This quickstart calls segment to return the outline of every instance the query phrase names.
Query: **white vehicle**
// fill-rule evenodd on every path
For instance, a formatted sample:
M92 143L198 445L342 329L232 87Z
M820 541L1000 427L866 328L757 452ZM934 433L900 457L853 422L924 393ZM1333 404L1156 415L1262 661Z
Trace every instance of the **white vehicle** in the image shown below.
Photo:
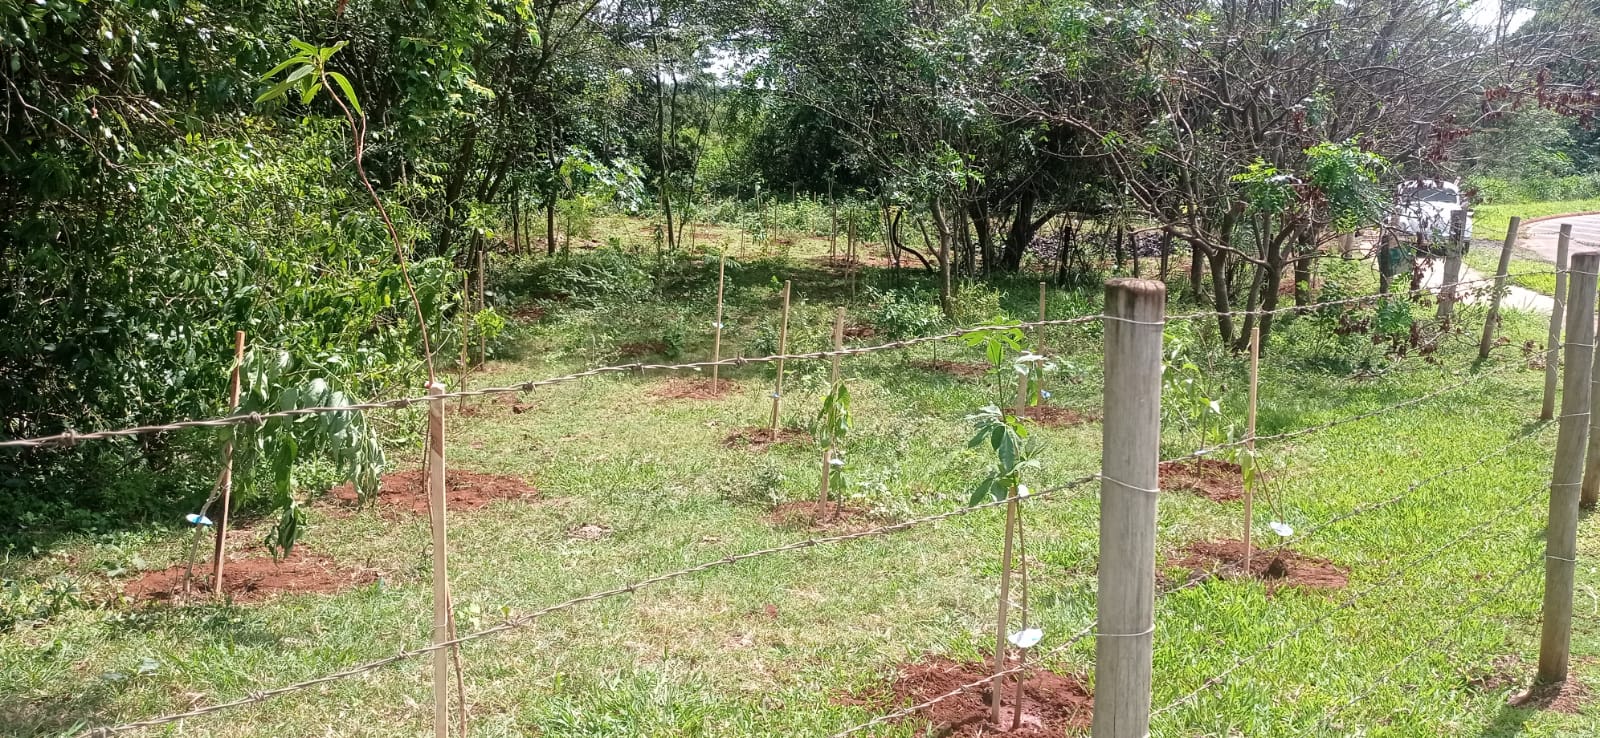
M1401 234L1421 235L1431 242L1444 242L1450 237L1451 221L1454 211L1466 211L1464 236L1469 244L1472 237L1472 220L1457 183L1439 180L1413 180L1400 183L1397 192L1397 229Z

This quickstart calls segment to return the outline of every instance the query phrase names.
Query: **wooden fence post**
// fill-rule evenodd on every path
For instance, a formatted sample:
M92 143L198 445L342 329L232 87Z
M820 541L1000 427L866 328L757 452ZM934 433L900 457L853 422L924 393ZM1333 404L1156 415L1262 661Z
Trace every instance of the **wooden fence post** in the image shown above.
M1499 260L1496 274L1494 291L1480 342L1478 355L1480 359L1488 359L1493 345L1495 330L1499 321L1501 303L1505 292L1511 258L1516 242L1521 220L1519 216L1511 216L1507 233Z
M222 592L225 555L225 544L230 518L234 447L230 439L223 446L223 465L219 482L221 507L216 525L212 579L213 593L219 596ZM245 345L245 331L236 331L234 346L234 363L230 374L229 413L237 411L240 402L241 388L241 370Z
M725 274L725 252L719 256L719 271L717 293L716 315L714 323L714 339L712 355L713 364L711 368L712 380L711 390L713 395L717 394L718 384L719 367L716 362L720 362L720 345L723 329L724 296Z
M432 644L449 641L450 602L447 562L444 430L444 399L437 398L429 400L427 444L428 473L427 483L432 541L433 618L432 625ZM448 702L449 648L438 648L433 653L434 738L448 738ZM444 386L430 382L428 393L435 396L443 394Z
M769 429L771 439L775 442L778 438L784 371L784 360L780 358L776 363L776 376L774 390L772 394L772 405ZM792 285L791 281L785 280L782 296L782 312L778 350L779 356L787 353L787 333L789 320L791 289Z
M1249 379L1246 438L1248 443L1246 451L1249 456L1248 463L1255 465L1255 441L1257 425L1260 344L1260 326L1253 326L1250 341ZM1243 569L1246 573L1251 572L1253 520L1253 508L1254 486L1253 482L1244 486L1244 509L1243 542L1244 546Z
M470 284L470 271L464 271L462 277L463 289L460 307L461 327L459 364L460 376L458 391L466 391L468 383L469 365L470 314L469 303L471 299ZM464 410L467 398L463 394L458 401L458 411Z
M1436 314L1436 319L1443 321L1453 318L1453 309L1457 299L1455 282L1459 281L1462 256L1465 249L1465 233L1466 211L1459 209L1451 213L1450 231L1446 251Z
M1572 229L1571 224L1561 224L1559 232L1556 260L1555 287L1545 355L1545 381L1540 420L1551 420L1554 415L1560 356L1559 350L1561 341L1567 290L1570 240Z
M486 264L488 257L488 244L484 242L480 244L477 275L477 298L476 302L477 312L482 313L485 309L485 282ZM486 360L486 333L479 331L479 344L478 367L482 367Z
M1149 733L1152 675L1154 573L1158 478L1162 344L1165 285L1155 281L1116 279L1106 282L1104 341L1104 407L1095 676L1094 738L1145 738Z
M1551 487L1546 538L1543 619L1536 682L1542 684L1560 683L1568 677L1580 485L1582 481L1587 430L1595 331L1596 275L1600 270L1600 253L1582 253L1573 255L1567 316L1561 413Z

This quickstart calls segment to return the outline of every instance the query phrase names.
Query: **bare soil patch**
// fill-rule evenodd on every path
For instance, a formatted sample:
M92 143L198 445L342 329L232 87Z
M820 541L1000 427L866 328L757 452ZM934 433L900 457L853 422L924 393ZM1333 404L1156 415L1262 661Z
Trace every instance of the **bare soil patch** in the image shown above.
M1020 415L1043 426L1053 428L1070 427L1098 421L1099 417L1094 414L1067 408L1045 405L1026 407Z
M1257 546L1252 555L1248 572L1243 571L1244 546L1242 540L1227 540L1194 542L1184 548L1181 555L1171 565L1188 570L1191 580L1211 577L1244 575L1264 581L1270 591L1285 588L1324 589L1342 589L1348 585L1348 570L1327 559L1303 555L1286 548Z
M574 540L594 541L607 537L613 533L613 529L604 525L594 524L588 524L576 527L568 531L568 538Z
M652 388L649 393L651 396L667 399L687 399L702 400L717 399L738 392L740 388L736 383L724 378L718 378L714 388L710 377L672 377Z
M777 525L793 527L801 527L813 530L824 530L859 527L871 521L871 515L866 509L832 501L824 505L813 500L784 502L776 506L768 516L769 521Z
M509 499L530 499L538 497L538 492L533 486L518 478L447 468L445 483L446 508L452 511L467 511L481 508L496 500ZM421 469L390 473L382 476L376 502L386 506L409 510L418 515L427 515L429 511L425 477ZM333 498L352 506L357 504L358 498L353 486L346 484L332 490Z
M310 593L331 593L375 582L378 573L371 569L353 569L342 567L326 556L309 552L302 546L297 546L291 554L280 562L263 553L230 557L224 569L223 590L228 600L241 603L259 602L281 594ZM185 565L179 564L164 569L145 572L126 583L123 592L131 600L138 603L170 603L184 600ZM196 561L189 599L196 601L209 597L211 587L209 562Z
M1197 462L1191 459L1164 463L1159 466L1160 487L1165 490L1182 490L1192 492L1215 502L1227 502L1243 499L1244 492L1242 468L1237 464L1214 459L1201 459Z
M988 722L992 696L989 685L976 687L926 708L906 719L929 721L916 735L967 738L1000 734L1022 738L1053 738L1083 733L1091 724L1093 700L1083 680L1075 676L1058 674L1041 668L1027 673L1020 726L1011 730L1016 683L1009 677L1001 688L1002 727ZM883 692L859 697L845 697L847 702L872 706L888 711L920 703L980 680L993 673L986 663L959 663L944 657L932 657L920 662L902 665L893 682Z
M1558 684L1538 685L1513 697L1510 701L1511 706L1533 709L1546 710L1563 714L1578 714L1584 706L1590 702L1590 694L1586 685L1570 675L1566 681Z
M807 444L813 440L811 435L804 430L793 428L780 428L775 437L769 428L750 426L737 429L724 438L723 445L731 449L764 450L775 444Z
M959 362L947 360L917 360L907 364L914 368L928 371L945 373L956 377L967 378L984 377L988 372L988 366L980 363L970 362Z

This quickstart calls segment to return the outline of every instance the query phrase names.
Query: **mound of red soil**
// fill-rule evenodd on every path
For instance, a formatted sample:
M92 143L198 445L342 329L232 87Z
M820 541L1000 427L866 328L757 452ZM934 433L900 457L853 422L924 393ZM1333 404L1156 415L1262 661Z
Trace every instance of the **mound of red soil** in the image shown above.
M769 428L752 426L737 429L724 438L723 445L727 448L733 449L764 450L775 444L806 444L813 440L809 432L792 428L780 428L775 437Z
M816 530L856 527L871 520L868 510L850 505L831 502L823 506L814 500L786 502L777 505L767 517L770 522L777 525L806 528Z
M736 393L741 389L737 384L725 378L718 378L714 388L710 377L672 377L652 388L648 394L656 397L668 399L690 399L701 400L716 399Z
M1160 487L1165 490L1180 490L1192 492L1215 502L1226 502L1243 499L1244 493L1242 468L1238 464L1212 459L1199 459L1198 466L1194 459L1162 463L1159 468Z
M1097 421L1098 417L1092 414L1071 409L1046 405L1039 405L1025 408L1021 415L1026 418L1046 427L1058 428L1075 426Z
M1510 701L1511 706L1532 709L1546 710L1563 714L1579 714L1584 706L1589 703L1590 694L1586 686L1575 678L1570 676L1564 683L1545 685L1537 685L1526 691L1513 697Z
M1020 727L1011 730L1016 685L1014 676L1006 678L1001 689L1002 727L989 722L991 695L989 685L976 687L930 706L906 719L925 719L929 723L915 734L919 736L947 736L962 738L1002 734L1019 738L1052 738L1079 733L1091 725L1094 701L1083 680L1073 676L1059 674L1040 668L1026 674ZM983 678L992 672L985 663L959 663L943 657L934 657L921 662L903 665L885 694L851 701L888 710L900 709L938 697Z
M291 554L280 562L265 554L229 558L223 573L223 592L231 601L243 603L262 601L281 594L306 593L331 593L375 582L376 571L368 569L349 569L341 567L327 557L307 552L303 546L297 546ZM124 587L123 593L133 602L172 602L184 599L185 565L179 564L164 569L145 572L129 581ZM210 561L196 561L189 599L197 601L210 597Z
M446 509L453 511L476 510L500 499L529 499L538 497L538 491L523 480L511 477L447 468L445 483ZM427 515L429 511L425 477L421 469L389 473L382 477L376 501L387 506L409 510L420 515ZM350 505L357 505L358 497L352 486L347 484L332 490L332 497Z
M922 370L943 373L962 378L984 377L988 372L988 366L980 363L951 361L947 360L919 360L908 363L911 367Z
M1181 557L1171 564L1189 570L1191 579L1219 576L1236 576L1243 574L1264 581L1270 590L1285 588L1326 589L1341 589L1348 585L1348 570L1326 559L1306 556L1282 547L1265 548L1258 545L1253 552L1248 573L1243 571L1244 546L1242 540L1229 540L1195 542L1184 548Z

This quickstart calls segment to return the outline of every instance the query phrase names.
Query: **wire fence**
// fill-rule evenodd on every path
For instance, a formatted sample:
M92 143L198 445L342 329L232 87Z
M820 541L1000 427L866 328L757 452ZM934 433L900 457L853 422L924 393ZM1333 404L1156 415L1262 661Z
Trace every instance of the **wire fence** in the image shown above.
M1106 443L1109 450L1121 439L1113 438L1112 422L1126 431L1135 415L1155 422L1154 439L1159 443L1159 418L1149 415L1160 400L1159 380L1152 389L1113 369L1113 345L1140 344L1145 350L1153 346L1159 364L1162 327L1171 321L1232 316L1260 316L1306 312L1441 290L1436 286L1405 293L1362 296L1271 310L1194 313L1147 320L1135 309L1118 309L1108 302L1106 314L959 329L939 334L856 348L670 364L630 364L602 367L505 386L447 393L436 387L429 395L341 406L300 408L269 413L245 414L85 433L66 432L50 436L0 441L0 448L38 448L188 429L263 423L269 419L302 417L324 413L398 409L426 403L436 412L446 399L523 392L600 375L633 372L676 371L788 361L827 359L893 350L999 329L1037 329L1046 327L1104 325L1107 333ZM456 637L436 638L428 645L399 651L393 655L360 663L319 677L249 693L237 699L152 718L86 729L78 736L106 736L163 726L262 702L340 680L361 676L395 664L529 626L544 617L610 598L627 596L651 586L760 558L844 542L889 535L994 508L1061 497L1099 480L1102 496L1131 493L1149 495L1148 520L1134 518L1127 521L1148 530L1153 549L1155 508L1153 500L1160 482L1147 483L1135 477L1111 476L1109 462L1104 468L1020 498L1014 496L839 535L816 537L731 555L579 596L505 619L496 625ZM1038 664L1066 651L1090 636L1135 642L1143 651L1148 670L1149 649L1157 626L1153 620L1143 624L1120 615L1113 632L1100 632L1107 623L1104 601L1113 594L1101 591L1101 616L1038 656L930 698L880 715L831 735L840 738L916 715L939 703L982 688L997 689L1006 677L1020 677ZM1148 451L1152 465L1136 464L1140 473L1154 475L1159 465L1216 454L1237 447L1299 438L1353 423L1405 410L1503 374L1519 364L1511 363L1480 369L1460 381L1374 409L1291 430L1239 439L1158 462L1153 448L1137 444L1139 454ZM1554 424L1537 424L1484 455L1418 480L1394 496L1363 504L1309 527L1300 540L1332 527L1388 508L1439 481L1484 466L1535 439ZM1164 715L1226 682L1227 676L1256 662L1265 654L1297 638L1341 612L1348 611L1368 595L1394 583L1382 580L1350 594L1341 603L1292 629L1263 648L1245 654L1184 695L1151 713L1146 694L1143 720ZM1400 573L1443 556L1465 540L1492 526L1504 515L1522 508L1547 488L1543 485L1493 517L1395 568ZM1508 581L1501 589L1463 610L1453 625L1438 634L1434 641L1444 638L1533 569L1532 564ZM1118 699L1122 680L1098 677L1102 664L1096 660L1097 706ZM1194 576L1160 592L1146 592L1142 597L1163 599L1183 590L1197 587L1213 577ZM1405 663L1426 648L1426 644L1394 665L1373 687L1374 691ZM1444 289L1504 279L1508 274L1443 284ZM1214 577L1250 573L1236 563L1213 573ZM1572 269L1575 280L1587 279L1592 290L1595 270ZM1325 722L1364 699L1371 690L1324 717ZM1102 551L1101 567L1130 565L1128 561L1110 562ZM442 455L435 470L442 496ZM1568 371L1588 371L1588 364L1569 366ZM1153 560L1147 564L1132 562L1137 573L1141 567L1153 567ZM1142 368L1151 377L1159 376L1148 364ZM1146 394L1139 396L1128 395L1129 386ZM430 435L442 433L442 424L430 429ZM1575 419L1576 413L1563 413L1562 420ZM1594 305L1588 305L1591 323ZM1523 274L1555 274L1549 271ZM1108 384L1120 383L1117 391Z
M79 443L194 429L249 425L260 426L270 419L292 419L323 414L405 409L437 399L456 399L531 392L537 389L605 375L652 372L696 371L716 367L732 368L788 361L820 360L904 349L919 345L946 341L968 335L999 330L1078 326L1118 319L1101 315L1087 315L1073 318L1029 321L971 327L880 344L852 348L666 364L633 363L604 366L515 384L334 406L320 406L238 414L88 432L69 431L43 436L0 440L0 448L70 447ZM1328 307L1352 305L1407 297L1449 288L1495 281L1496 277L1482 277L1406 292L1367 295L1265 311L1198 312L1166 317L1166 322L1233 316L1258 316L1309 312ZM1554 275L1555 270L1518 273L1512 276Z

